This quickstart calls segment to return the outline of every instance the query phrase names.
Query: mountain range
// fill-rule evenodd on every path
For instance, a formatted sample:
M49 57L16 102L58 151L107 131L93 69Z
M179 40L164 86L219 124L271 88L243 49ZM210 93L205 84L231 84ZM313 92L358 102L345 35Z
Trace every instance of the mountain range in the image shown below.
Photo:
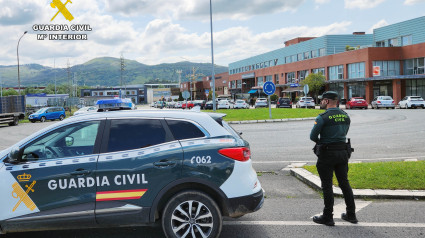
M56 68L48 67L37 64L30 64L20 65L20 78L22 87L41 86L46 86L49 84L54 84L56 79L57 85L66 84L70 84L74 78L77 85L96 86L117 86L121 85L121 58L105 57L93 59L83 64L76 65L65 68ZM133 60L124 59L123 81L122 85L133 85L158 82L159 83L178 83L179 77L177 70L182 70L181 78L182 82L187 81L192 72L193 66L196 70L196 74L207 76L211 75L212 68L210 63L193 63L188 61L173 63L167 63L156 65L146 65ZM18 87L17 72L17 64L10 66L0 66L0 81L4 87ZM215 74L228 72L228 67L215 65Z

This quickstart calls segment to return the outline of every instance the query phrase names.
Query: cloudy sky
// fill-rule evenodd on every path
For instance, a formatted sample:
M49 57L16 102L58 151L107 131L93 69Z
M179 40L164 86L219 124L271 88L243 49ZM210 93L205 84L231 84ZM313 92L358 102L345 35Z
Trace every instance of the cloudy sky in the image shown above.
M121 54L126 58L150 65L162 63L170 63L188 60L194 62L211 62L210 39L209 0L73 0L65 6L74 17L70 23L60 12L52 22L51 19L59 9L50 7L51 0L0 0L0 65L17 65L16 48L18 40L25 30L29 32L21 40L19 48L20 64L35 63L53 67L53 62L58 67L66 67L67 61L72 65L83 63L93 58L107 56L119 58ZM374 28L407 20L425 15L425 0L213 0L214 47L216 64L227 66L232 62L283 47L283 42L299 36L320 36L328 34L350 34L355 31L372 32ZM88 41L69 41L37 40L37 34L66 34L67 32L46 32L34 30L34 25L54 25L89 24L92 30L88 32L68 32L88 35Z

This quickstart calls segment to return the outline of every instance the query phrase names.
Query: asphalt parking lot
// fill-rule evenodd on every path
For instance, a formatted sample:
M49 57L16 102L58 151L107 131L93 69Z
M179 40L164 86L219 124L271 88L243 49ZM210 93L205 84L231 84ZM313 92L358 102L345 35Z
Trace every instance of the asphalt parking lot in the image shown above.
M314 190L289 174L284 168L294 163L304 163L313 164L316 160L311 150L313 143L307 139L314 121L297 121L293 122L246 124L232 125L236 130L243 132L243 138L250 142L254 166L259 174L259 178L266 193L264 207L255 213L249 214L238 219L225 219L221 237L379 237L425 237L425 200L390 200L386 199L368 200L356 199L359 222L356 226L338 218L341 211L344 211L344 202L342 198L335 199L335 227L327 227L315 224L311 221L311 217L321 212L323 202L320 192ZM353 162L383 161L425 159L425 148L423 144L425 129L420 126L425 116L425 110L400 110L349 110L348 112L352 120L352 125L348 134L356 150L352 158ZM110 228L63 231L36 232L8 234L4 237L159 237L163 237L161 227L141 227L139 228ZM0 149L4 149L43 127L53 124L54 122L21 124L16 127L0 126Z

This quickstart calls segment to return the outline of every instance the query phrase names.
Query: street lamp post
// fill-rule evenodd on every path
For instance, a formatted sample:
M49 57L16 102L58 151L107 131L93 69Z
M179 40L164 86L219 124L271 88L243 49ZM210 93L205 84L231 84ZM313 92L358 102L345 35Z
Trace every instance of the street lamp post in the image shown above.
M211 37L211 47L212 65L212 85L213 91L212 95L213 101L213 111L216 111L216 107L215 90L215 80L214 63L214 58L213 41L213 32L212 15L212 0L210 0L210 19Z
M18 89L19 95L21 95L20 78L20 72L19 57L19 45L20 41L22 38L27 32L26 30L20 38L19 38L17 46L17 53L18 69Z

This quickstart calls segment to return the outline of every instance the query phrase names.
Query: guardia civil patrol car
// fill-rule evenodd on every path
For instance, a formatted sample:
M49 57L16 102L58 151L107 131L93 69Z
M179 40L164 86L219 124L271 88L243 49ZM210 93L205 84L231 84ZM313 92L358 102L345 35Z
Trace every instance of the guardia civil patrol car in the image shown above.
M161 223L166 237L219 237L222 225L222 216L237 217L260 209L264 201L263 190L251 163L249 144L222 119L225 114L208 114L199 112L139 110L131 111L99 112L70 118L52 125L45 129L32 135L0 153L0 228L1 233L59 229L73 229L86 227L135 226L144 224Z

